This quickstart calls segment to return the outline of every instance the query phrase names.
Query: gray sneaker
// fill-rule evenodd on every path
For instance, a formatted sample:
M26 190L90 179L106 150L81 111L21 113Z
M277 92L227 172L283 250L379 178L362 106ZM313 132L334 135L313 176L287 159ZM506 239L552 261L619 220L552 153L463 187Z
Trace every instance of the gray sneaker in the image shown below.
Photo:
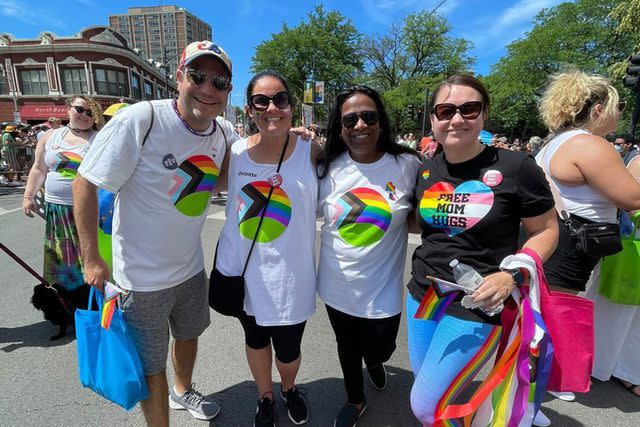
M182 395L178 395L172 386L169 398L169 405L171 409L182 410L187 410L196 418L202 420L211 420L219 413L220 407L215 401L208 397L203 396L202 394L195 390L195 383L192 383L189 389L185 391Z

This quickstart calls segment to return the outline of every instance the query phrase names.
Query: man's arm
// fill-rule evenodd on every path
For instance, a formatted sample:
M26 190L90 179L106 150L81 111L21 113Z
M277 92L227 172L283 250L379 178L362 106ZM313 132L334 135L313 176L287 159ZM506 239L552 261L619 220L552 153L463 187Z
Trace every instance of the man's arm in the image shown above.
M87 180L79 173L72 183L74 204L73 205L76 226L79 236L84 267L84 281L102 292L104 281L109 279L109 270L107 265L99 255L97 239L98 208L97 187L92 183Z

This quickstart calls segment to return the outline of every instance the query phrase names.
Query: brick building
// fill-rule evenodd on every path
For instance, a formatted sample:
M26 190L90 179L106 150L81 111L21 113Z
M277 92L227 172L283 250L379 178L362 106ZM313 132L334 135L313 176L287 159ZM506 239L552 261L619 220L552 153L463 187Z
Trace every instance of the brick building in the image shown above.
M141 100L166 98L177 92L174 77L158 64L145 57L142 53L129 47L127 40L119 33L108 27L93 26L81 30L77 35L61 37L49 32L44 32L34 39L17 39L6 33L0 33L0 122L15 120L31 123L38 123L52 116L65 120L67 116L64 100L73 94L86 94L98 100L104 108L121 100L131 103Z
M120 33L126 38L133 49L137 49L147 56L159 62L166 63L171 73L175 74L178 56L188 44L194 41L213 40L211 26L183 8L174 6L155 6L151 7L130 7L127 14L109 16L109 26Z

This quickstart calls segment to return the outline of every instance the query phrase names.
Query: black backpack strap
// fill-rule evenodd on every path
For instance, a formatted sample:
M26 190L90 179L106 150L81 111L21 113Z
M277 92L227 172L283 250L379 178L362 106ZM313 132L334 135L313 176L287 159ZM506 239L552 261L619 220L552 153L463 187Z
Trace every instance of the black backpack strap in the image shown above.
M144 146L147 140L152 128L154 121L154 117L155 115L153 105L150 100L148 102L151 112L151 116L149 128L143 138L142 142L142 146Z

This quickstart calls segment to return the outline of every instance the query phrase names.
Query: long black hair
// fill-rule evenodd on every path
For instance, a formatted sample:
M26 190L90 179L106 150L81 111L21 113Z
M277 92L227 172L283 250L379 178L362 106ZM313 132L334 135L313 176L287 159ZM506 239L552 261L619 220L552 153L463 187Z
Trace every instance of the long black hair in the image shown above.
M317 174L319 179L324 178L327 174L330 164L348 149L341 136L342 126L341 120L342 116L342 106L347 99L357 94L362 94L368 97L374 101L378 113L380 130L379 138L377 144L378 150L396 156L403 153L412 154L418 156L417 152L406 146L395 143L391 130L389 118L381 98L377 91L367 86L362 85L359 85L348 88L339 94L329 116L326 137L326 141L323 150L319 156L318 161Z

